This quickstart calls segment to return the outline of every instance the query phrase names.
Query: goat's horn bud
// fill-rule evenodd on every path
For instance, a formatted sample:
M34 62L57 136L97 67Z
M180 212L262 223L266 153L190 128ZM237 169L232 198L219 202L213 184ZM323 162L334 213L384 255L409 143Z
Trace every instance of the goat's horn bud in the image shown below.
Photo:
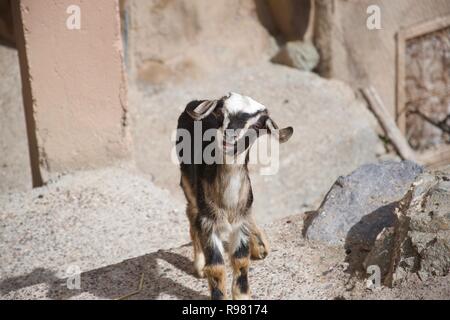
M201 103L193 110L187 110L187 112L192 118L196 120L200 120L208 116L215 108L217 104L217 100L208 100Z

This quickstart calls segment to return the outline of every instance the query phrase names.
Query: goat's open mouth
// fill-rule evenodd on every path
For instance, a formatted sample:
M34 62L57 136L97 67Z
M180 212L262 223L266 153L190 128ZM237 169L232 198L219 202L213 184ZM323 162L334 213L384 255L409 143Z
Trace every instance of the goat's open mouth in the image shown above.
M250 144L249 142L244 140L240 140L232 142L229 142L224 140L223 143L223 151L225 154L232 155L237 155L247 150Z
M235 150L236 142L230 143L232 142L228 142L225 140L223 140L223 148L225 152L230 152Z

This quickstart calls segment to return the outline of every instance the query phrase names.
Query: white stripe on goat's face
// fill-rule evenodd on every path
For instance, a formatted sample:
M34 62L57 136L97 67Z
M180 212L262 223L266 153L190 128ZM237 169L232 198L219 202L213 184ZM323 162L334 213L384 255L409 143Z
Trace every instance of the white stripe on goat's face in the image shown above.
M266 107L249 97L235 93L231 93L224 99L223 110L224 120L222 130L224 130L224 141L223 146L227 151L235 149L236 142L244 136L252 126L255 126L263 114L267 114ZM257 127L261 128L265 124L261 123ZM244 151L249 146L242 145Z
M232 92L231 92L226 99L224 103L224 107L227 112L231 114L244 113L253 114L266 109L266 107L249 97L245 96Z

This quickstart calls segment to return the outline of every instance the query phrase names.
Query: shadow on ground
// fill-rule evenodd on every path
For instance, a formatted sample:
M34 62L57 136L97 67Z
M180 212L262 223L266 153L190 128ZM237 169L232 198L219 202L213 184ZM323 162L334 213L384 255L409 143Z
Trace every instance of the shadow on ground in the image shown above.
M186 275L194 278L191 261L184 256L171 252L161 250L157 252L126 260L120 263L81 273L81 290L67 288L67 280L57 278L53 272L45 269L39 268L26 275L6 279L0 282L0 294L3 295L31 286L43 283L48 284L49 288L45 298L52 299L68 299L83 294L88 298L115 299L128 295L138 289L142 273L144 276L142 290L128 299L157 299L162 293L180 299L209 299L206 295L191 289L166 276L166 268L162 267L158 260L162 260L168 263Z
M344 247L346 251L346 257L345 261L349 263L348 273L355 274L359 273L366 274L363 264L367 256L371 250L379 233L385 228L392 227L395 222L395 209L398 205L398 202L392 202L375 210L369 214L362 217L360 221L350 228L347 234Z

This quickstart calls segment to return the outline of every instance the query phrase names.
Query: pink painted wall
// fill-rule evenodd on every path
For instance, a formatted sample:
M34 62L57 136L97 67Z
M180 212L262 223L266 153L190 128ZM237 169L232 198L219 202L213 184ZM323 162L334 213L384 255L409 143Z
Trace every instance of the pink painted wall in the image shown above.
M130 147L126 92L126 82L123 70L119 10L117 1L109 0L19 0L15 5L14 12L21 66L25 108L28 127L28 134L35 185L40 184L39 179L45 182L52 176L61 172L106 165L128 158ZM78 5L80 9L81 29L69 30L65 24L70 15L66 10L71 5Z

